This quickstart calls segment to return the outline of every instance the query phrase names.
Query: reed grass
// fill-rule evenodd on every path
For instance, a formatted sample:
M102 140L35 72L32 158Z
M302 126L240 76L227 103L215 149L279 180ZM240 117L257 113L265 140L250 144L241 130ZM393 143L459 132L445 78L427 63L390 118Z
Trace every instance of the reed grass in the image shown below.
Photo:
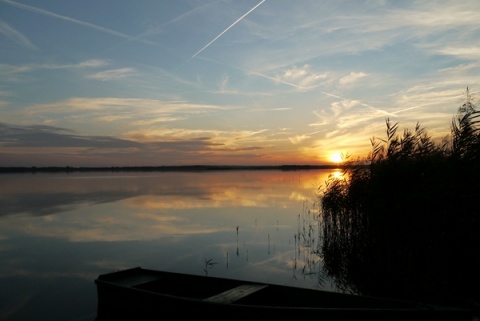
M330 177L319 191L319 209L321 213L321 254L327 274L334 277L339 288L352 291L359 294L414 299L440 303L470 300L480 300L477 290L480 284L480 165L480 112L474 98L467 87L464 103L459 108L451 123L451 135L436 144L425 128L417 124L414 130L404 130L402 134L398 134L398 124L386 119L386 138L371 138L372 151L366 158L349 161L342 178Z
M208 276L208 273L210 269L214 267L214 265L218 264L218 263L213 261L213 258L209 258L211 259L204 259L204 271L206 276Z

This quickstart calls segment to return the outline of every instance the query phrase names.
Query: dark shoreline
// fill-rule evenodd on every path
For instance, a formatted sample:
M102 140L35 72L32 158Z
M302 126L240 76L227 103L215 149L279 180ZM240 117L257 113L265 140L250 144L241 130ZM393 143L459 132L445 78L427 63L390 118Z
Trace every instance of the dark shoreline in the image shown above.
M344 166L331 164L333 165L248 165L196 165L174 166L149 166L101 167L70 167L72 166L61 167L0 167L0 174L5 173L25 173L58 172L65 172L69 173L74 172L155 172L178 171L192 171L196 172L209 171L245 170L279 170L283 171L304 170L333 169L343 168Z

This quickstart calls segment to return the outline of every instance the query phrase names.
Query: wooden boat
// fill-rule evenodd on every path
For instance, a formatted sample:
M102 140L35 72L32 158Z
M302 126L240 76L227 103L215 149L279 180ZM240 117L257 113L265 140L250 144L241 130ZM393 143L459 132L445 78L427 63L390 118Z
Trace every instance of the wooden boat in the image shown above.
M274 320L290 320L306 317L317 320L468 320L472 320L472 312L467 309L432 305L406 301L360 296L310 289L198 275L191 275L151 270L138 267L130 269L99 275L95 282L97 288L98 302L97 320L159 320L163 318L205 318L209 320L240 320L262 318Z

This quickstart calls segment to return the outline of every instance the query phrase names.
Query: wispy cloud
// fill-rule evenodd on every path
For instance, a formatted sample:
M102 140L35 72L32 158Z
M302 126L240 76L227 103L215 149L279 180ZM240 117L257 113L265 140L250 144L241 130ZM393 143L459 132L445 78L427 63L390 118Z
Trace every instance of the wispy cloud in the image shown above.
M25 75L35 72L39 70L68 70L70 71L88 69L100 67L108 64L107 62L102 60L93 59L74 64L55 64L49 63L14 65L0 64L0 73L3 76L2 81L4 82L19 83L28 81L32 80Z
M444 68L439 70L439 72L443 73L447 72L451 74L454 74L464 72L469 72L471 71L476 72L477 69L480 69L480 62L476 62L466 63L460 64L453 67Z
M267 129L255 130L224 130L216 129L209 130L159 127L142 128L125 133L123 137L128 140L139 142L146 144L166 144L170 142L173 145L179 142L196 140L207 141L209 146L207 151L247 151L263 149L274 141L279 141L276 137L277 134Z
M266 1L267 0L261 0L260 2L239 18L233 23L229 26L213 39L202 48L190 57L187 62L194 58L199 54L206 49L212 44L219 38L229 30L242 20L249 14Z
M403 125L420 121L438 133L448 126L464 88L469 85L477 92L480 52L477 48L480 2L448 0L433 4L422 1L403 3L373 0L359 3L306 0L301 5L288 1L272 2L257 0L239 2L220 0L142 4L135 10L119 12L125 24L117 28L109 11L117 2L99 6L104 12L76 12L73 6L58 7L30 1L0 0L0 5L15 15L1 16L0 37L7 42L1 48L16 49L19 55L8 49L0 67L2 87L11 92L9 97L0 95L3 120L19 124L40 123L74 129L76 133L62 133L75 136L88 135L101 137L107 133L122 140L135 142L152 152L150 160L158 161L157 149L171 156L181 149L185 160L195 152L198 160L214 159L222 151L225 161L240 154L249 156L296 155L299 150L320 154L331 144L361 144L368 147L370 136L384 132L384 119L389 117ZM67 24L62 42L43 28L29 28L27 18L33 16L50 21L49 30ZM158 46L139 47L131 46L105 53L104 48L130 42L147 40L157 41ZM103 155L127 153L125 147L114 151L108 148ZM179 59L184 62L189 58L196 62L179 66ZM50 45L32 53L33 46ZM231 37L221 48L216 46Z
M116 69L99 72L88 76L86 77L89 78L104 81L112 80L125 78L135 73L135 70L132 68L119 68L121 69Z
M464 47L460 46L456 47L447 47L435 49L436 52L440 54L453 56L467 59L476 60L480 59L480 49L477 45L473 45L470 47Z
M16 44L27 48L33 50L37 50L37 47L24 35L18 31L16 30L7 23L1 20L0 21L0 34L2 34L11 40Z
M81 62L77 64L27 64L19 66L7 65L0 65L0 70L2 73L9 74L25 73L41 69L47 70L66 69L74 69L95 68L107 65L109 63L103 60L92 59Z
M80 127L85 127L85 119L92 126L97 126L101 128L107 124L114 125L113 121L117 122L122 122L124 130L140 127L148 126L154 126L158 124L172 123L181 120L187 119L203 113L215 113L219 111L229 109L229 107L197 103L186 101L163 100L132 98L118 98L106 97L104 98L73 98L66 100L50 103L32 105L25 108L21 113L28 117L41 117L45 119L49 119L54 123L63 121L67 121L72 125L76 124Z
M311 89L308 87L304 87L298 84L288 81L284 79L280 76L274 77L275 76L270 76L254 71L249 71L248 73L255 76L263 78L268 79L276 83L279 83L284 84L297 89L300 90L305 91Z
M295 84L298 88L311 89L319 85L318 81L323 80L327 78L329 74L328 72L324 72L318 73L311 71L311 66L305 65L301 67L293 66L285 70L284 69L282 74L275 77L276 80L285 83L291 84Z
M72 131L67 129L43 125L23 126L14 126L0 123L0 146L7 147L83 147L109 147L113 148L126 147L138 147L138 143L106 136L85 136L75 135Z
M168 21L163 23L159 26L154 26L148 29L147 31L140 35L135 38L141 38L151 36L156 34L162 31L167 25L174 24L189 17L193 15L197 12L208 7L215 5L222 0L218 0L208 3L204 3L199 6L185 12L179 15Z
M94 67L100 67L108 64L108 62L104 60L95 59L91 59L82 62L75 66L82 67L89 67L87 68Z
M432 6L427 2L426 2L415 9L400 9L393 12L390 16L390 18L397 18L396 21L402 21L406 24L416 26L424 26L443 29L450 29L451 27L470 26L474 27L476 30L478 27L478 12L472 2L458 2L454 1L440 6Z
M359 80L359 79L364 78L368 76L366 73L362 72L352 72L348 75L343 77L339 80L339 84L342 85L349 85Z
M297 135L295 136L289 138L289 139L291 143L295 145L300 143L312 137L308 136L309 135Z
M223 0L217 0L210 3L203 4L188 11L181 14L170 20L159 25L149 26L145 32L136 36L132 37L126 41L122 43L117 44L107 50L112 50L134 39L138 40L147 38L155 35L162 32L169 25L174 24L184 19L189 17L199 11L203 9L214 5Z
M35 13L54 18L59 19L77 24L105 33L119 37L134 41L137 41L150 44L155 44L154 42L124 34L110 29L87 22L79 20L66 16L62 15L46 10L28 5L9 0L0 0L3 2L21 9L27 10Z
M338 101L331 103L330 108L328 109L324 109L320 111L316 111L312 112L317 116L317 121L313 123L309 124L309 126L321 126L329 124L335 124L339 118L351 109L356 106L360 105L360 102L356 100L351 100L343 99L345 100Z
M223 91L227 90L227 86L228 86L229 79L228 75L224 75L220 84L220 90Z
M110 113L112 109L132 111L132 113L138 116L137 109L142 110L143 113L150 115L151 112L165 113L174 112L181 112L190 113L196 111L222 109L228 109L228 107L197 103L179 100L177 101L167 101L151 99L131 98L125 98L105 97L103 98L72 98L67 100L43 104L36 104L29 107L26 110L31 113L47 113L52 112L58 114L75 112L76 111L86 111L90 110L103 111Z

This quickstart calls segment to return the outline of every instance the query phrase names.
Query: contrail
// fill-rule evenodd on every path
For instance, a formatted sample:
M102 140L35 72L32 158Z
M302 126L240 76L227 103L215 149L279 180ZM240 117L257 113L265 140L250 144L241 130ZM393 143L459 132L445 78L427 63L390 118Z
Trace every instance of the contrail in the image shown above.
M197 11L202 9L205 7L210 6L214 3L221 1L222 0L214 0L216 1L206 4L204 4L200 6L190 10L176 17L169 21L163 23L159 26L150 30L148 30L145 32L134 37L131 37L136 40L140 40L143 39L148 36L151 36L161 31L163 27L167 25L172 24L182 19L191 15ZM132 39L127 39L127 40L121 43L117 44L110 48L104 51L106 51L112 50L128 42L132 41Z
M139 40L134 37L112 30L93 24L65 16L60 15L46 10L23 4L16 2L8 0L3 0L2 2L6 3L19 8L34 12L40 14L75 23L94 29L113 35L127 39L140 41L145 43L154 44L153 42L144 40Z
M200 53L203 51L224 34L230 29L243 19L249 14L267 0L263 0L261 1L246 13L238 19L223 31L212 40L188 59L187 62L194 58Z
M3 34L14 41L15 42L20 44L26 47L35 50L39 49L27 38L27 37L13 28L8 24L7 23L0 20L0 34Z

